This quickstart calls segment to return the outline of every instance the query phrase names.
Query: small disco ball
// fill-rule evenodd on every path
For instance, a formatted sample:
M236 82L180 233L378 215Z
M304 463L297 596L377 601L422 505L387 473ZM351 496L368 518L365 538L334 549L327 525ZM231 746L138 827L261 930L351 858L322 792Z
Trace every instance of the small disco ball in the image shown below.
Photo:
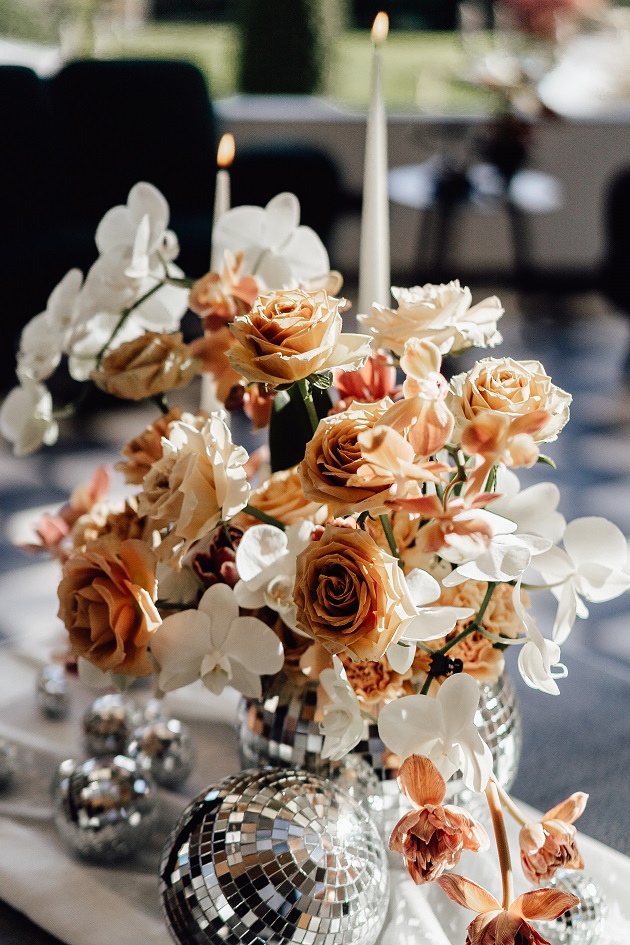
M573 870L559 869L551 881L544 884L546 888L557 889L579 897L579 903L554 920L532 922L532 924L551 945L597 945L603 932L607 913L607 902L597 884L581 870Z
M262 942L336 945L340 942L373 945L384 923L388 905L389 877L385 851L370 817L349 795L323 778L305 771L277 768L245 771L228 778L198 796L184 812L164 850L160 871L162 907L171 936L180 945L258 945Z
M278 764L301 768L328 776L336 776L340 763L322 761L321 754L324 739L319 730L319 716L317 712L317 680L299 680L279 672L273 679L261 700L243 698L239 706L239 749L243 765ZM480 685L480 703L474 720L482 737L492 752L495 776L507 791L515 779L521 751L522 731L520 714L513 685L508 675L504 673L496 683ZM359 759L367 763L379 781L386 782L396 779L400 759L386 748L379 736L377 723L365 720L363 738L341 764L347 767ZM463 786L455 777L449 784L448 803L458 803L452 797L460 797Z
M36 689L37 703L40 710L46 717L57 720L65 718L69 711L70 701L68 683L64 666L60 664L51 664L44 667L38 675Z
M96 757L107 755L124 754L126 747L136 723L136 707L120 694L109 694L98 697L84 715L83 720L84 745L87 754Z
M4 738L0 738L0 791L8 786L13 779L17 769L17 763L18 753L16 745Z
M153 825L157 794L150 776L140 770L134 761L121 755L113 757L93 758L80 763L70 760L61 764L54 786L55 823L61 836L76 853L85 858L104 863L129 858L141 849Z
M189 728L176 719L156 718L136 728L125 750L126 755L134 759L142 770L149 771L158 785L168 789L175 788L184 782L191 772L195 761L195 750Z

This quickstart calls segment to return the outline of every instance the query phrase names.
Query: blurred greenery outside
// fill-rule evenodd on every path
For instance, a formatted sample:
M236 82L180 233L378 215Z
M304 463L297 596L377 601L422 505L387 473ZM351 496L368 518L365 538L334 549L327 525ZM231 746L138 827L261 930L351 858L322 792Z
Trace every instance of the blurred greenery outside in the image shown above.
M392 30L383 48L384 93L389 112L422 112L430 114L457 114L490 111L493 104L490 94L475 88L460 79L466 72L467 56L458 33L421 32ZM99 57L180 58L197 63L207 77L212 97L219 98L236 94L238 31L231 23L185 22L149 22L141 27L123 30L113 16L96 18L96 53ZM342 29L339 20L335 25L334 16L329 18L326 44L328 51L322 94L347 107L365 110L370 94L370 67L372 48L368 31ZM0 36L53 44L58 44L61 26L103 7L103 0L0 0ZM481 35L479 42L489 47L491 37ZM279 58L279 68L290 68L290 63ZM339 0L323 0L325 6L334 7ZM617 5L629 5L630 0L617 0ZM270 55L261 42L261 55Z

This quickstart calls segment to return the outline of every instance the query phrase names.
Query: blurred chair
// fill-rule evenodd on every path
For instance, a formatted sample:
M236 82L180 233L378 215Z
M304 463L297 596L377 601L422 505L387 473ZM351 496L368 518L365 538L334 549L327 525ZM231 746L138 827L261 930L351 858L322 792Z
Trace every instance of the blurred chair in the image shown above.
M59 208L57 197L59 186L58 152L44 85L35 72L25 66L0 65L0 126L2 130L2 145L0 149L0 280L2 291L4 325L0 350L0 391L6 391L15 384L15 353L23 324L44 307L47 298L56 281L55 246L54 234Z
M232 206L245 204L263 206L278 193L286 191L292 192L298 197L301 208L301 222L315 230L328 248L332 229L339 215L351 208L351 197L345 193L337 165L327 153L316 147L298 144L279 144L275 142L237 148L234 162L231 169Z
M101 217L111 207L125 202L132 185L144 179L162 191L171 207L171 225L180 239L182 268L194 275L207 271L210 248L216 154L216 120L205 80L197 66L181 61L125 60L81 60L69 63L49 81L51 105L61 142L61 156L66 176L64 183L64 201L77 252L75 264L86 268L94 257L93 233Z

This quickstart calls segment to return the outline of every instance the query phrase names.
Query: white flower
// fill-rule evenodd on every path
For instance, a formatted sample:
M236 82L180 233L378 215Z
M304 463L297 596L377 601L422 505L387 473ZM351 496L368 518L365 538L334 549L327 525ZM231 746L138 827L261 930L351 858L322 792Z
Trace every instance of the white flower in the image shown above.
M63 353L67 352L71 337L80 318L81 289L83 277L79 269L72 269L63 278L48 297L46 310L29 321L22 332L17 359L19 374L28 376L35 381L45 381L52 374L59 363Z
M516 524L517 534L524 533L546 538L555 543L561 540L566 527L566 521L563 515L556 510L560 499L560 492L555 484L548 482L539 483L520 491L520 482L517 475L499 465L497 472L496 490L502 496L492 502L492 511Z
M388 703L381 709L378 722L380 737L388 748L403 759L413 754L428 756L447 781L457 770L461 770L465 785L471 790L480 791L484 789L492 771L492 755L479 734L474 721L479 702L479 687L473 678L465 674L459 674L447 678L438 691L436 698L426 695L406 696Z
M386 348L401 356L406 341L412 338L431 341L442 354L457 353L472 347L492 347L503 340L497 329L497 322L504 310L496 296L486 299L471 308L472 297L469 288L460 286L458 280L448 284L417 286L408 289L392 287L392 293L400 305L396 310L375 304L370 314L358 314L358 321L374 335L377 346Z
M630 576L625 570L628 554L626 540L619 528L604 518L588 516L576 519L568 524L563 537L564 550L554 546L538 558L535 565L546 583L558 585L550 589L559 602L553 630L553 640L561 645L567 639L576 617L588 617L588 610L584 604L582 598L592 602L600 602L613 599L630 588Z
M245 532L237 548L235 562L240 579L233 590L241 607L251 609L266 606L278 613L289 627L300 634L295 622L296 611L293 595L296 571L296 560L298 555L308 545L314 526L310 521L303 521L287 527L286 532L272 525L262 524L253 526Z
M520 578L531 562L532 556L540 555L552 547L551 540L534 535L521 535L500 533L494 535L486 547L475 558L460 565L449 575L443 579L443 585L447 587L456 586L470 579L478 581L509 582Z
M545 639L531 615L526 611L521 599L521 584L520 579L515 585L512 597L514 609L521 620L526 630L527 640L522 646L518 660L518 666L522 677L529 687L554 695L558 695L560 691L554 679L566 677L567 673L566 667L560 663L560 649L556 642ZM556 672L551 671L555 666Z
M242 206L231 209L221 216L213 231L213 248L220 259L226 250L233 253L244 252L242 273L254 275L263 289L279 289L308 283L326 276L330 269L328 254L317 234L310 228L299 225L300 211L299 201L292 193L281 193L272 199L265 208L250 206Z
M419 615L404 623L402 634L388 647L386 654L392 669L402 674L406 673L412 664L416 651L415 641L427 641L439 639L452 630L458 620L465 619L473 615L474 609L445 606L428 607L424 606L439 598L441 591L438 583L428 572L415 568L406 577L406 583L412 600Z
M52 445L58 438L58 425L53 416L53 407L51 394L44 385L34 381L27 376L20 376L20 386L13 388L6 398L0 410L0 431L7 440L14 444L13 451L15 456L24 456L33 453L43 445Z
M176 258L179 249L175 235L168 228L170 210L167 202L159 190L149 183L139 182L129 192L126 205L118 205L107 212L98 225L95 237L96 244L101 256L122 256L125 261L125 272L130 278L140 279L150 274L163 271L163 262L168 262Z
M357 697L349 683L342 663L338 656L333 656L334 668L321 671L318 681L331 701L323 707L323 719L319 726L320 733L325 736L321 754L321 758L338 761L354 748L362 738L364 730L364 722Z
M150 650L158 668L157 684L164 693L187 685L200 678L206 687L215 694L220 694L227 684L249 697L258 698L262 692L260 676L277 673L283 665L283 651L279 639L267 625L257 618L249 616L239 616L239 608L231 588L223 584L216 584L205 592L196 610L188 610L166 617L152 636Z

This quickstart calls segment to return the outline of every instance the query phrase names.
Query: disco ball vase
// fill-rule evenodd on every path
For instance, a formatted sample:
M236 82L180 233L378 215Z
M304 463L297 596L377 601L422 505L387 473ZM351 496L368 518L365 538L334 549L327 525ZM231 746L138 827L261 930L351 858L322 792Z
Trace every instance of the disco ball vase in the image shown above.
M364 810L345 792L324 779L307 771L268 767L246 771L227 778L198 796L184 812L164 849L160 871L160 888L163 911L169 931L177 945L257 945L268 940L276 945L299 943L306 945L374 945L387 915L389 882L386 855L374 824Z
M324 738L319 731L320 716L317 710L317 682L279 673L273 679L261 700L242 699L239 708L238 736L241 759L244 766L271 764L302 768L329 777L337 777L340 771L361 761L369 767L377 780L385 785L396 778L400 759L386 748L379 736L377 723L365 720L363 737L351 753L340 763L324 761L321 756ZM494 772L500 784L508 791L516 776L521 752L522 734L521 718L513 685L508 675L504 673L497 682L480 684L480 701L474 722L493 755ZM455 777L448 783L448 803L462 803L466 799L462 782Z
M554 920L532 922L532 924L551 945L597 945L603 933L608 910L606 900L596 883L581 870L559 869L552 880L544 884L545 886L575 895L580 900L577 904Z

